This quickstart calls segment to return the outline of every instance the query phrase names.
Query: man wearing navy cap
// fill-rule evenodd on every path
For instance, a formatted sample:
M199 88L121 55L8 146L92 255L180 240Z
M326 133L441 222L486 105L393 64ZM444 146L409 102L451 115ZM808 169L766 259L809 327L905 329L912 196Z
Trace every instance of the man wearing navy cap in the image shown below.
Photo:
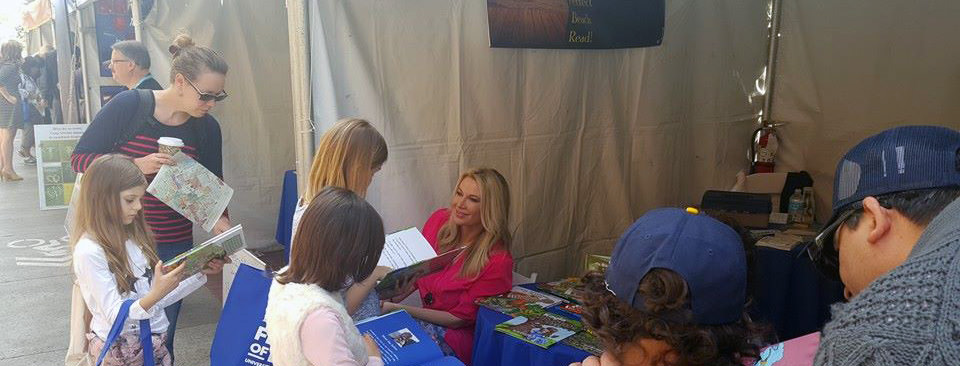
M960 215L960 133L951 129L927 126L910 126L891 129L866 139L848 152L838 164L834 188L832 217L808 251L823 273L842 280L849 303L834 305L832 320L824 327L815 365L943 365L960 363Z

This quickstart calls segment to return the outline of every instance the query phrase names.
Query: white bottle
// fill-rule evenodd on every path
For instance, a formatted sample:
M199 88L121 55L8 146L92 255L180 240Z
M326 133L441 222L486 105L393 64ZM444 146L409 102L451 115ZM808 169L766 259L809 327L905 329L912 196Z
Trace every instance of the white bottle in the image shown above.
M797 188L794 193L790 197L788 209L789 221L791 223L803 223L803 219L805 208L805 203L802 190Z

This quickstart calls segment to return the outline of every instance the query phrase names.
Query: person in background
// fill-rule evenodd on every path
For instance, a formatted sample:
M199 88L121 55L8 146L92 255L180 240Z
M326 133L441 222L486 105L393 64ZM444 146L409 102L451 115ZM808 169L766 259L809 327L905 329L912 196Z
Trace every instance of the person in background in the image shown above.
M752 364L759 356L760 347L765 344L766 329L752 321L747 313L750 243L745 243L736 228L703 214L695 209L663 208L648 212L634 223L619 240L612 253L610 265L605 274L591 273L583 277L586 287L584 321L604 343L604 353L598 358L593 356L570 366L671 365L738 366Z
M56 53L56 49L47 45L37 56L42 62L43 66L43 70L38 82L42 98L46 101L46 110L44 111L46 123L60 124L63 123L63 115L61 107L59 84L58 66Z
M474 331L477 311L476 299L509 292L512 287L513 261L509 246L511 237L508 224L510 202L507 181L497 170L489 168L470 169L462 174L454 191L450 206L433 213L424 225L423 235L438 254L465 246L466 250L445 269L423 277L400 291L400 295L382 303L382 313L403 309L418 320L438 343L447 355L454 355L467 365L471 364ZM415 290L419 290L423 307L397 304Z
M119 93L99 111L78 142L71 158L73 170L83 173L98 156L110 153L120 153L131 157L150 182L162 166L174 164L172 156L158 152L157 138L172 137L181 139L184 144L181 151L222 179L223 175L222 156L222 137L219 122L207 112L228 96L224 89L228 66L220 53L210 48L195 45L188 35L179 35L171 48L173 55L169 88L160 91L132 90ZM193 247L193 223L149 193L144 196L145 218L155 235L159 259L169 260ZM167 315L172 325L168 329L167 345L172 351L175 329L181 301L167 307ZM225 212L212 229L214 234L222 233L231 227L229 217ZM141 103L148 103L148 115L139 115L138 110Z
M143 43L135 40L128 40L115 43L112 47L111 59L104 62L107 68L111 71L113 79L129 89L139 89L162 90L163 88L150 72L151 60L149 53Z
M347 118L340 121L323 134L315 154L309 175L309 181L304 194L301 198L293 216L291 246L295 243L301 217L316 194L326 187L332 186L348 189L363 198L374 176L386 161L388 156L387 146L383 137L368 121L357 118ZM371 290L380 279L390 271L389 267L377 267L370 277L358 280L350 278L352 285L347 287L344 294L347 310L357 321L379 314L379 299L371 295ZM361 309L363 303L371 304Z
M848 302L834 305L831 320L824 327L815 361L815 365L933 365L956 364L960 355L960 240L960 155L960 133L955 129L931 126L905 126L887 130L864 140L847 152L837 164L832 204L833 214L808 252L826 275L842 280Z
M13 162L14 139L20 124L18 111L20 107L19 85L21 81L20 74L20 65L22 61L22 45L15 40L10 40L3 43L0 47L0 181L19 181L24 179L15 173Z
M264 319L267 325L266 331L271 347L271 358L275 365L296 366L380 366L384 364L377 345L369 336L361 336L346 308L341 294L350 278L367 278L372 274L381 254L385 240L382 220L376 211L358 195L344 188L330 186L319 191L305 210L288 266L278 271L271 285Z
M40 111L45 108L45 103L41 96L36 80L42 74L42 61L38 58L31 56L27 56L21 66L21 83L19 89L21 99L20 103L22 110L22 123L21 127L24 132L21 142L21 146L17 153L24 159L25 164L31 165L36 164L36 160L31 151L35 144L33 125L42 124L44 119Z

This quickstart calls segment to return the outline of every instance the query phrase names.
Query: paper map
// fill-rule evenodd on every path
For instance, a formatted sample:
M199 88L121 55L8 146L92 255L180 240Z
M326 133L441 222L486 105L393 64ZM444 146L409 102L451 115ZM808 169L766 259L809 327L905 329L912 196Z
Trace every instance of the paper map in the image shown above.
M178 152L173 158L177 165L166 165L162 166L147 191L185 217L202 227L209 233L223 213L233 195L233 189L228 186L220 179L202 165L182 152Z

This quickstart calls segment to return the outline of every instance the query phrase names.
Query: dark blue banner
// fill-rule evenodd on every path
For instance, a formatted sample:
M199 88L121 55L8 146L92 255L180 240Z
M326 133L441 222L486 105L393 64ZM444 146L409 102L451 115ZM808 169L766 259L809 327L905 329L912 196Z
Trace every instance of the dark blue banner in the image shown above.
M663 37L665 10L664 0L487 0L490 38L491 47L516 48L599 49L645 47L661 45Z

